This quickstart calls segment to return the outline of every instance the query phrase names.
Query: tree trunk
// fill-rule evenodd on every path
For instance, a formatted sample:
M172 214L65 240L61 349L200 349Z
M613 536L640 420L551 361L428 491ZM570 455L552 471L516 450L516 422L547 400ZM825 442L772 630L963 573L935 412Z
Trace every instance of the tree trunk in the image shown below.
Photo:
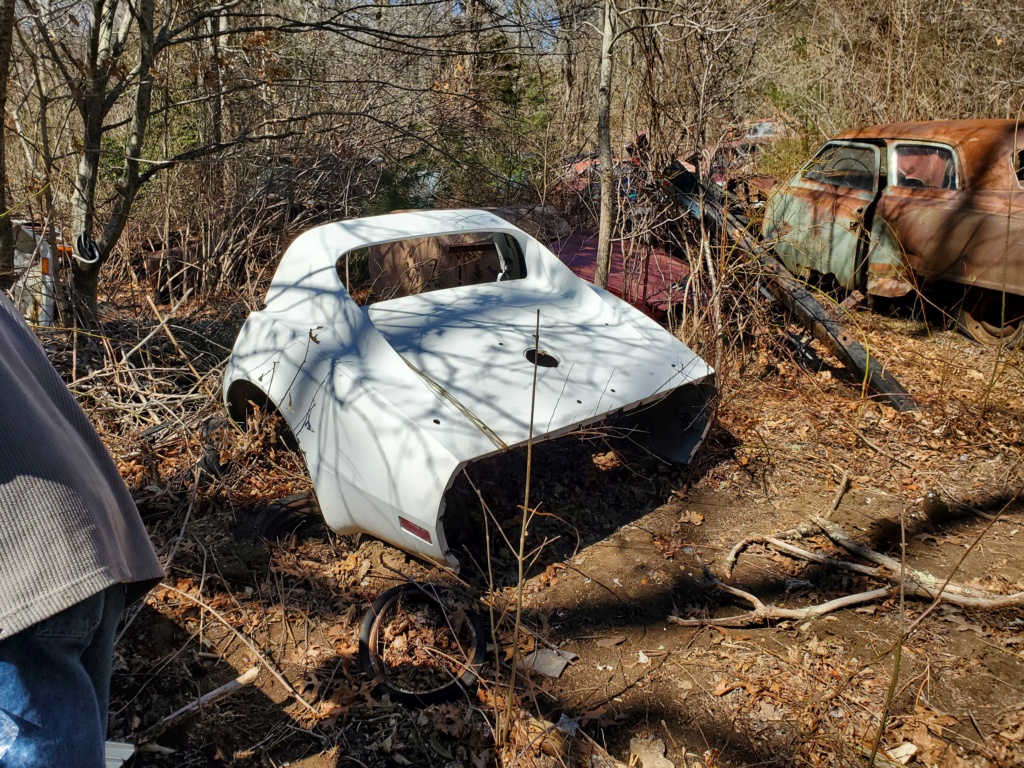
M81 95L75 100L83 121L82 147L76 170L75 185L71 200L72 234L76 241L82 234L91 239L94 222L96 185L98 178L104 115L104 97L109 75L108 64L102 61L107 55L114 12L107 12L105 0L92 0L92 20L88 45L88 76L83 79ZM83 314L88 323L96 318L96 293L100 263L89 264L75 258L72 273L72 298L76 308ZM78 253L79 257L89 259L88 254Z
M107 90L111 66L120 54L128 20L134 23L139 51L139 80L134 100L132 117L125 145L125 161L115 191L111 214L96 240L100 259L90 265L76 260L73 272L73 290L76 302L84 314L86 322L95 321L99 270L121 235L139 187L139 161L150 116L156 49L154 35L154 0L138 0L132 13L121 21L122 27L115 34L114 27L116 1L93 0L94 31L90 39L89 56L94 76L87 79L80 107L85 125L82 152L79 161L75 192L72 198L73 234L92 236L95 214L95 197L105 117L110 109Z
M12 228L9 222L8 209L10 203L7 199L6 190L7 185L4 129L9 66L12 52L15 0L4 0L0 10L0 290L7 288L14 282L14 237Z
M603 288L607 286L611 259L611 244L615 197L614 180L614 166L611 140L610 117L612 96L614 21L613 0L605 0L605 4L597 111L598 115L598 152L600 167L600 205L598 243L595 284Z
M477 94L478 64L479 66L482 13L480 0L468 0L465 5L466 18L469 35L468 50L464 59L466 83L466 94L471 99L475 99ZM474 114L478 114L478 110L474 108Z

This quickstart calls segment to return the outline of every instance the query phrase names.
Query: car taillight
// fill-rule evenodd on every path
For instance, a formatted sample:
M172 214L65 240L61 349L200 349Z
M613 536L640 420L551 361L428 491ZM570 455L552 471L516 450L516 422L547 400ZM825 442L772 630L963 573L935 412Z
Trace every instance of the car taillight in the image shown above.
M41 273L44 275L50 275L50 259L42 256L41 260Z
M402 529L423 540L428 543L432 542L430 532L426 529L415 524L403 517L399 516L399 519Z

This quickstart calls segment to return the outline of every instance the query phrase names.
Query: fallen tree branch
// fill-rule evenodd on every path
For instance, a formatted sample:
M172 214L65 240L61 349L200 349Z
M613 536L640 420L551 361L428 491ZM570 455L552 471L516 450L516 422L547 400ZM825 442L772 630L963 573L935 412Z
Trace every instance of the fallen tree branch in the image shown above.
M939 578L928 572L910 568L904 574L907 581L907 594L930 599L941 597L942 601L965 607L993 609L1024 606L1024 591L1008 594L997 594ZM838 525L821 517L813 517L814 521L834 543L859 557L875 563L891 573L898 579L903 571L898 561L854 542Z
M735 546L726 559L725 564L726 578L731 577L732 571L739 556L746 548L753 544L766 544L778 551L795 558L857 573L874 578L885 578L878 568L835 559L794 545L778 537L768 536L747 537Z
M741 553L753 543L770 543L788 554L811 561L844 567L842 561L831 560L794 546L783 543L782 539L801 539L818 533L816 528L806 523L777 534L773 537L757 536L743 539L734 546L726 558L723 566L726 578L731 578L733 569ZM830 506L822 517L829 520L838 508L849 486L849 473L845 469ZM876 574L854 568L846 568L869 575Z
M964 552L947 577L943 585L943 590L968 557L992 528L999 521L1010 506L1020 495L1024 488L1020 488L1013 495L992 518ZM904 637L908 637L915 629L942 601L936 596L931 603L915 620L905 631Z
M846 596L808 607L797 609L782 608L771 604L765 604L753 594L730 586L722 582L705 568L705 574L718 589L751 604L753 610L743 614L719 618L705 619L686 619L675 616L669 616L668 621L677 625L693 627L699 626L744 627L767 622L774 619L803 620L812 619L847 607L888 597L895 593L895 588L886 587Z
M226 618L215 609L201 600L185 592L162 582L159 587L166 589L187 599L196 605L212 614L218 621L236 636L254 655L266 668L271 674L286 690L294 698L314 717L320 716L317 710L305 700L256 646L244 635L228 622Z
M248 670L238 677L211 691L160 720L137 737L136 744L140 746L150 743L175 724L217 701L232 695L249 686L257 679L259 672L257 666Z
M829 509L823 517L830 519L833 514L837 511L849 487L849 474L848 470L844 470L838 486Z
M811 517L812 522L836 545L856 556L875 564L875 567L839 560L792 544L780 538L787 535L793 538L815 532L808 526L801 526L776 536L749 537L741 540L730 552L724 565L729 576L741 552L753 543L761 543L794 558L829 566L881 580L895 580L896 586L888 586L849 595L805 608L793 609L767 605L754 595L724 583L702 564L706 576L717 589L750 604L753 610L738 615L708 619L687 619L675 616L668 616L668 622L684 626L744 627L763 624L774 619L808 620L854 605L889 597L897 593L901 583L904 596L933 600L933 605L944 602L964 607L987 609L1024 606L1024 591L1008 594L1000 594L954 582L950 579L943 580L926 571L906 567L900 562L856 542L837 524L828 519L826 515ZM837 507L843 495L837 492L832 509ZM845 472L841 489L846 486Z
M836 559L818 553L803 549L773 537L766 537L765 541L777 549L793 557L861 574L874 578L884 578L878 568Z

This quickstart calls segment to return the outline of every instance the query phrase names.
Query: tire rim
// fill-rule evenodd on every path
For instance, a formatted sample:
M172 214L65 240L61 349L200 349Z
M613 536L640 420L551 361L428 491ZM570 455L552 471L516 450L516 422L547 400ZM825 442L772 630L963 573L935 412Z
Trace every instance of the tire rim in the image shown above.
M366 618L374 617L365 643L371 673L382 679L382 690L409 699L425 698L435 699L440 695L451 694L456 695L476 680L476 672L482 662L485 640L477 619L468 608L452 610L447 606L438 590L434 586L412 583L395 589L378 609L372 609ZM420 686L407 684L386 657L393 653L399 639L405 642L398 654L411 658L414 662L402 661L412 667L413 672L430 669L429 674L437 678L436 684ZM407 626L420 622L420 631L428 633L433 629L437 641L430 647L414 637L411 641L404 634L390 639L385 637L390 621L406 621ZM422 614L424 609L434 612L436 621L432 627L424 627L425 620ZM402 611L409 612L407 617L399 617ZM453 627L453 616L458 623Z
M993 346L1008 344L1017 346L1024 338L1024 319L1019 307L1015 306L1019 300L1016 296L1006 295L1005 300L1001 293L987 290L974 294L974 301L965 301L966 307L961 310L964 321L962 324L976 341ZM1005 320L1000 325L999 319Z

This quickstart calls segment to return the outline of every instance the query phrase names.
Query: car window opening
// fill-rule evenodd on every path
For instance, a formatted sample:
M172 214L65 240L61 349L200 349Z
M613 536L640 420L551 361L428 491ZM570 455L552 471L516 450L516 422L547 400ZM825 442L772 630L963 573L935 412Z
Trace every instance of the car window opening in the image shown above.
M1024 149L1016 151L1015 162L1015 174L1018 181L1024 186Z
M876 170L875 151L867 147L829 144L825 146L811 162L803 174L804 179L837 187L850 188L865 191L874 191L876 182Z
M502 233L461 233L457 235L412 238L371 246L346 253L337 261L337 272L350 294L358 303L365 304L440 290L526 278L526 266L520 246L515 237Z
M956 167L952 151L940 147L916 145L900 145L895 148L894 157L896 187L908 188L956 189Z

